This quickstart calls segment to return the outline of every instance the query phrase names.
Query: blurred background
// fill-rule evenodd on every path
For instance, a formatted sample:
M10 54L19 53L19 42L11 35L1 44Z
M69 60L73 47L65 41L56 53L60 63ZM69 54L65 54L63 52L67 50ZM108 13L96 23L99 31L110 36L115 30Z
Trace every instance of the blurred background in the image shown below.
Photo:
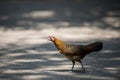
M118 80L120 71L120 44L120 0L0 0L0 79L3 80L47 80L48 78L52 80L65 80L66 78L72 80L80 80L78 79L85 80ZM85 67L88 68L87 73L81 74L83 73L77 74L59 71L54 71L53 69L57 70L60 69L67 69L71 68L71 63L58 53L54 45L47 40L48 35L53 35L67 42L79 44L85 44L90 43L96 41L102 41L104 44L104 48L99 55L95 53L91 54L91 55L86 57L83 61L85 63Z

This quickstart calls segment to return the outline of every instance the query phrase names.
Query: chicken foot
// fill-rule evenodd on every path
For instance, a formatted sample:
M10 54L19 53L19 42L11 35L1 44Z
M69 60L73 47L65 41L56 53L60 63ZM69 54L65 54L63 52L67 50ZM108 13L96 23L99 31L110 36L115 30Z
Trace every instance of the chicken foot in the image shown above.
M83 65L82 61L78 62L80 63L84 72L85 72L85 69Z
M80 63L82 67L82 71L85 72L85 69L83 65L82 61L78 62ZM74 67L75 63L75 61L72 61L72 66L71 71L73 72Z

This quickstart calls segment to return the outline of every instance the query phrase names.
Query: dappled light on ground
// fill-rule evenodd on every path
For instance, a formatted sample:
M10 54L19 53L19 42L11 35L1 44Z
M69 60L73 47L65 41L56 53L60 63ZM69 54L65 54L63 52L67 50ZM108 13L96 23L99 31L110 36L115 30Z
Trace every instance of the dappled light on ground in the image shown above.
M48 0L35 0L37 1L29 0L24 0L20 1L12 0L11 1L7 0L1 0L0 3L0 60L0 80L49 80L47 79L54 80L67 80L65 79L72 80L119 80L120 68L120 28L119 7L118 3L114 1L109 3L105 1L101 1L97 0L96 1L82 0L59 0L61 1L55 0L50 1ZM81 72L82 69L79 63L76 63L74 70L74 72L70 72L72 63L59 53L53 44L47 40L48 35L53 35L69 43L80 44L87 44L96 41L102 41L104 45L103 50L99 52L95 52L88 55L83 59L83 63L86 69L86 72Z
M34 30L16 30L12 31L14 30L2 31L1 29L0 33L0 37L1 43L0 47L3 43L4 45L7 44L5 45L15 43L19 45L26 44L24 45L29 44L41 44L48 43L47 37L50 35L53 35L58 37L66 41L81 41L85 40L83 41L98 40L103 40L115 38L119 38L120 37L119 33L120 35L120 32L119 31L111 30L102 29L96 28L83 27L81 28L77 27L67 28L61 28L57 29L53 27L53 28L48 29L46 28L43 29L38 31Z
M100 35L96 34L91 30L93 29L86 28L82 29L83 32L79 32L77 28L72 28L74 29L70 30L66 28L61 28L56 32L55 32L56 34L53 33L55 35L66 41L71 42L78 42L74 44L86 44L94 41L99 40L103 41L104 45L104 49L100 52L93 53L87 56L86 57L83 61L85 66L87 70L86 73L82 73L78 71L82 69L78 62L75 68L75 72L70 72L71 67L72 63L63 56L59 54L54 45L47 40L48 33L46 33L48 30L44 29L45 30L37 31L33 30L21 31L10 31L2 32L1 40L0 57L1 61L0 69L1 75L1 79L6 80L10 78L12 80L22 80L33 80L31 79L40 80L47 80L48 78L52 80L56 80L56 79L60 80L64 80L67 78L71 80L77 80L81 79L84 80L88 79L93 80L107 80L105 79L114 80L118 80L119 74L119 69L120 71L119 64L120 58L119 51L120 53L119 46L119 41L116 39L119 38L118 34L115 36L105 37L111 33L112 34L117 33L119 32L103 30L98 29L97 33L106 32L102 37L101 33ZM48 29L51 34L53 30L57 30L53 28L54 29ZM88 32L93 32L94 34L93 35ZM90 35L95 37L90 38ZM80 35L75 35L75 33L76 31L76 33ZM88 37L81 37L85 35ZM86 32L83 31L85 29ZM73 30L74 33L72 35Z

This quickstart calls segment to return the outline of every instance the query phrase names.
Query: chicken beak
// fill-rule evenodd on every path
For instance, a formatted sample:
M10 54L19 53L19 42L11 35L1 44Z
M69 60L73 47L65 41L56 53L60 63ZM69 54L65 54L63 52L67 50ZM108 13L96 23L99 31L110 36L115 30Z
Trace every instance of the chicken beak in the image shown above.
M48 36L48 40L54 42L54 37L52 36Z

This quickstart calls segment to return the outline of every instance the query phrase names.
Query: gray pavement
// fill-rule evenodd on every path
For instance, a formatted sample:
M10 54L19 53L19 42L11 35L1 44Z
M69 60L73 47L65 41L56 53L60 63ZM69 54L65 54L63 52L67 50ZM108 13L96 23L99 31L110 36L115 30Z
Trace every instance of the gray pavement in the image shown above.
M119 8L120 8L118 0L111 0L107 1L101 0L95 0L91 1L87 0L19 0L21 1L13 0L1 0L0 3L0 80L57 80L67 80L65 79L72 80L120 80L120 25ZM83 63L86 69L86 72L81 72L81 67L79 63L76 63L74 70L74 73L70 71L72 64L71 62L58 52L54 45L47 40L47 36L54 35L65 41L70 43L81 44L85 44L90 43L96 41L103 41L105 47L99 52L95 52L88 55L83 59Z

